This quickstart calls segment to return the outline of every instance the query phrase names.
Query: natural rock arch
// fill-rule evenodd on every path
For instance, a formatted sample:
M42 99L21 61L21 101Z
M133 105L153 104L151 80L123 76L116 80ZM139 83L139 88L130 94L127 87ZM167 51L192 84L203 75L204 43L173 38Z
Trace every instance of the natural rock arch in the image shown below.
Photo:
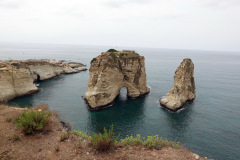
M85 94L84 97L87 101L91 108L94 109L105 106L112 103L116 97L120 92L121 88L126 87L127 89L127 95L130 97L137 97L145 94L149 92L149 88L146 85L146 78L144 57L139 55L133 51L125 51L121 52L105 52L100 55L92 60L91 65L89 72L88 90Z

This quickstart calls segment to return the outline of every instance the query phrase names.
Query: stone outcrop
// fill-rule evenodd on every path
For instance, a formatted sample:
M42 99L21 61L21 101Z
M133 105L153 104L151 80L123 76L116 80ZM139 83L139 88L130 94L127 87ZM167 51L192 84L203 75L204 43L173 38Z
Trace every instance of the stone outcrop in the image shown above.
M73 68L65 62L61 60L31 60L19 61L13 60L9 61L5 60L6 61L0 61L0 102L6 102L15 98L18 97L34 93L34 92L38 91L38 88L34 85L34 81L41 80L45 80L62 74L71 73L76 73L87 69L85 68ZM77 65L77 63L74 64Z
M194 65L191 59L184 59L180 65L175 72L174 79L174 87L167 93L165 97L164 97L160 100L160 104L164 106L173 111L175 111L182 107L187 101L192 100L195 98L195 83L193 73L194 75Z
M119 94L121 88L126 87L127 89L127 95L130 97L137 97L145 94L149 92L149 88L146 85L145 61L144 57L139 55L133 51L125 51L121 52L104 52L100 55L91 61L91 66L89 70L89 74L88 89L84 96L85 99L88 103L91 109L98 109L103 107L112 103Z

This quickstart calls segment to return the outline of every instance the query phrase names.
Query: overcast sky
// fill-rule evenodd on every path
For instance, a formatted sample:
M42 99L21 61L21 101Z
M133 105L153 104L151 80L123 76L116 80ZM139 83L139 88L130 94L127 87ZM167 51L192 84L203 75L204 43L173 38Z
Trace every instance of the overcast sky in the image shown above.
M240 0L0 0L0 42L15 42L52 43L88 45L128 46L141 47L168 48L181 49L192 49L215 50L240 51Z

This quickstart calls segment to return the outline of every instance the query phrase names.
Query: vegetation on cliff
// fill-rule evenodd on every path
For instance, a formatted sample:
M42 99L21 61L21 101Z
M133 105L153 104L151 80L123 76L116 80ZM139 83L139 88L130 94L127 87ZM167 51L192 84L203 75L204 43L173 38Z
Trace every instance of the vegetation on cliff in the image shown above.
M0 105L0 129L1 127L0 134L1 139L0 144L0 160L17 159L21 160L25 159L80 159L140 159L204 159L199 156L190 152L182 147L179 147L179 144L174 142L169 142L160 138L157 136L150 136L145 139L139 135L135 136L128 136L121 140L117 139L118 135L115 135L113 131L113 125L109 129L105 129L103 133L97 133L91 136L84 132L80 131L66 131L61 124L57 113L49 110L47 105L40 105L36 106L31 109L11 107ZM39 117L48 117L48 126L44 125L43 130L36 132L30 136L25 135L23 131L17 127L15 120L23 117L24 113L33 114L38 114L36 113L41 112L41 116ZM24 118L28 120L35 118ZM37 117L35 116L26 116L29 117ZM44 119L46 118L39 118Z

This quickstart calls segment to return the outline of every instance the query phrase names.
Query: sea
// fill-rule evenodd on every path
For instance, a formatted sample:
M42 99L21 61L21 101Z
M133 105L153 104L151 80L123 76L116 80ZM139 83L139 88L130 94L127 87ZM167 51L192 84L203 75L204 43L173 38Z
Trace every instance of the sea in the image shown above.
M107 128L113 124L115 133L120 133L120 138L130 135L140 134L145 137L149 136L158 135L171 141L178 141L183 146L195 153L201 156L219 160L240 160L240 154L240 52L196 50L170 49L111 46L61 45L63 44L35 44L13 43L0 43L0 59L10 60L15 59L23 60L28 59L60 59L68 61L80 62L86 64L88 69L90 68L90 60L111 48L119 50L125 49L134 50L141 55L145 57L145 63L147 78L147 84L151 90L149 94L138 98L128 98L126 88L122 88L120 94L112 107L98 111L90 111L83 98L84 93L88 90L88 85L89 71L74 74L62 75L48 80L42 81L37 84L41 91L31 95L19 98L9 102L10 106L31 107L43 103L48 104L50 109L58 111L62 120L71 123L74 130L78 130L85 131L90 134L97 132L102 132L104 127ZM196 88L196 99L186 104L184 108L175 113L170 112L160 106L159 101L173 86L174 76L175 71L184 58L191 58L194 64L194 73Z

